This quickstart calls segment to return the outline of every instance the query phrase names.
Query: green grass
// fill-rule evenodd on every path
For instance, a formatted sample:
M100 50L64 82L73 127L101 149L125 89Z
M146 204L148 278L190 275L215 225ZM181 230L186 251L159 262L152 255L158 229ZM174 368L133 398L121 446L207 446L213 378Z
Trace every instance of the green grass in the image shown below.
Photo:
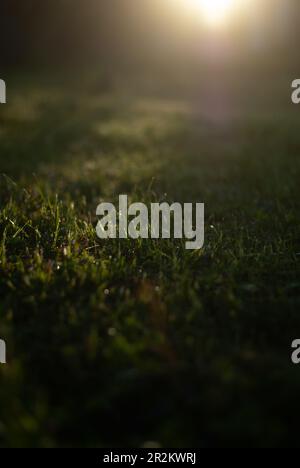
M84 446L141 446L148 441L171 447L275 446L297 445L300 379L299 369L290 363L291 340L299 337L300 317L300 184L300 138L297 115L287 107L275 112L271 105L260 112L251 106L227 119L215 119L203 111L200 100L125 96L121 93L102 94L91 89L75 99L76 91L70 87L15 86L9 105L1 107L0 130L0 166L2 174L0 184L0 337L7 341L8 365L0 367L0 446ZM206 203L206 239L204 249L198 252L186 251L182 241L121 240L100 241L95 234L97 204L102 200L115 202L121 193L127 193L132 199L147 202L159 200Z

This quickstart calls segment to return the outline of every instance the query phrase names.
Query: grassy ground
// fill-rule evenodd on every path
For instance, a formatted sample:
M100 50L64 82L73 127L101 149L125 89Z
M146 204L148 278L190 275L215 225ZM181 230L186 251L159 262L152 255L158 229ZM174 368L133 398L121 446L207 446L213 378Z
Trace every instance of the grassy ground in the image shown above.
M297 115L289 109L255 108L255 104L242 111L231 108L216 117L201 106L201 99L169 98L100 92L91 85L76 99L76 90L66 86L26 85L12 89L9 105L1 107L0 128L0 198L0 337L7 341L8 365L0 367L0 446L141 446L149 441L172 447L272 446L297 445L300 380L299 369L291 364L290 347L292 340L299 337L300 277L300 238L299 215L300 138ZM115 201L122 192L139 201L197 201L206 203L206 247L200 252L186 251L181 241L99 241L95 234L95 209L100 200Z

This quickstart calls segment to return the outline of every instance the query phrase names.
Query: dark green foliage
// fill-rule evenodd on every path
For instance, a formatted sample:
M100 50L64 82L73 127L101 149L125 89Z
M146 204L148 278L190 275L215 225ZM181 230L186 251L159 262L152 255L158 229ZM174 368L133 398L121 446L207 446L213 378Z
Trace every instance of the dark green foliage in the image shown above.
M75 89L45 87L15 91L13 100L1 113L1 169L0 196L0 335L8 344L8 365L0 367L0 445L6 446L140 446L150 440L169 447L272 446L297 445L300 379L299 369L290 362L290 344L300 333L300 226L299 222L300 138L297 115L286 108L277 113L271 106L260 113L252 108L231 119L216 121L202 113L200 101L161 99L97 95L93 90L79 97ZM206 247L200 252L185 251L182 241L99 241L95 234L95 209L100 200L115 201L120 193L127 193L134 199L148 202L156 200L206 202Z

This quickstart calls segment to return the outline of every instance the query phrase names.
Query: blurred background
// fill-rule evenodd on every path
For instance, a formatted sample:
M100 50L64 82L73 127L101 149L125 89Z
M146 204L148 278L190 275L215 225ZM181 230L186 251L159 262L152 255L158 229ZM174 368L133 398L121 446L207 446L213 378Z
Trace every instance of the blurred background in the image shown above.
M297 0L199 0L86 0L56 0L50 1L27 0L23 2L12 0L1 5L0 59L1 73L11 78L33 73L40 78L48 75L53 83L55 74L60 80L65 76L69 81L81 81L81 92L88 90L82 81L85 77L93 87L99 91L123 90L127 93L152 93L163 96L180 96L203 100L203 111L218 116L219 108L225 106L232 114L238 103L253 102L251 96L253 91L262 104L282 100L287 101L289 83L293 78L299 62L297 45L300 17L299 6Z
M195 73L203 63L219 61L266 67L272 65L283 69L289 63L297 63L297 32L299 28L299 6L297 0L215 0L211 2L207 0L110 0L46 0L42 2L35 0L1 2L1 39L0 46L1 70L33 66L47 69L73 67L80 69L90 66L98 67L107 74L118 73L125 80L140 72L150 80L167 72L168 78L180 76L188 70ZM193 78L188 74L187 79Z

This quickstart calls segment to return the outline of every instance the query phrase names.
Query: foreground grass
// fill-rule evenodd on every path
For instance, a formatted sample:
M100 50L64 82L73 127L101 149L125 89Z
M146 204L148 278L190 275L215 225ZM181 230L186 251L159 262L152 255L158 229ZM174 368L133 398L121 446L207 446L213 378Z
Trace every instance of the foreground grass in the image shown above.
M268 113L245 112L229 119L213 120L187 100L162 100L99 96L92 91L76 100L65 88L19 90L1 117L1 139L0 226L0 303L1 337L7 341L9 365L0 367L0 442L3 446L141 446L150 440L162 446L184 447L297 445L298 401L300 377L297 367L290 364L290 343L298 337L300 292L299 161L300 139L295 115L284 110L280 119ZM100 200L117 200L119 193L126 193L134 200L198 201L206 204L206 247L200 252L186 251L180 241L118 241L100 242L95 235L95 209Z

